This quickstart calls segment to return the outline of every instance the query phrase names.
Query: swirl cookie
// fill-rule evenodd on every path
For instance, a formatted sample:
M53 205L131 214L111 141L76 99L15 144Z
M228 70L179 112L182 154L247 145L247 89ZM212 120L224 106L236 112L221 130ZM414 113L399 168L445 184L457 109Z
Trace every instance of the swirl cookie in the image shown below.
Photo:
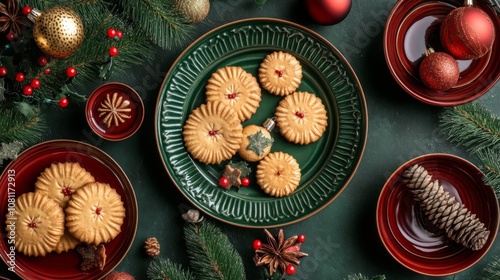
M210 76L206 88L206 101L222 101L225 105L230 105L237 114L240 121L248 120L256 111L261 100L261 90L255 77L245 71L243 68L235 66L228 66L219 69Z
M125 215L125 209L120 195L108 184L96 182L87 185L77 190L70 200L66 209L66 226L68 230L75 238L84 243L97 245L101 243L105 243L115 238L121 231L121 226L123 223Z
M245 160L249 162L255 162L260 160L266 156L270 151L272 146L273 140L268 130L263 127L251 124L247 126L243 129L242 143L239 150L238 149L238 154Z
M29 192L20 195L16 200L13 212L9 212L6 217L7 231L15 230L15 246L18 251L28 256L44 256L48 253L54 250L64 233L64 212L57 202L50 198L42 194L34 192ZM16 221L14 228L9 224L10 219Z
M45 169L40 175L35 183L35 191L43 194L55 200L63 209L67 207L67 204L73 193L78 189L87 184L95 181L94 177L78 163L64 162L66 163L55 163Z
M280 197L286 196L293 192L297 187L301 178L301 171L299 165L293 156L283 152L274 152L269 154L260 161L257 167L256 176L257 182L263 191L271 196Z
M280 129L280 133L289 141L298 144L305 145L317 141L324 133L328 124L328 119L326 110L320 98L317 97L313 94L305 92L295 92L281 100L276 109L275 115L276 117L276 124Z
M291 94L297 89L301 82L302 76L302 68L299 61L292 55L281 51L277 51L267 55L260 65L258 72L259 81L263 88L270 92L272 94L280 96L285 96Z
M242 140L242 125L235 111L229 106L220 101L209 101L196 109L190 114L183 128L183 138L186 147L191 156L206 164L218 164L225 160L231 159L236 153L240 147Z

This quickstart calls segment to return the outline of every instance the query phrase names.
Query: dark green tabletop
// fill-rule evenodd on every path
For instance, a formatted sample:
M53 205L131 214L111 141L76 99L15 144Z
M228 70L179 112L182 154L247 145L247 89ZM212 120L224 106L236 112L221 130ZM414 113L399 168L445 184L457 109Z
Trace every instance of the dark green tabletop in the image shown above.
M500 255L500 244L495 242L487 255L471 268L454 276L444 277L426 277L406 269L390 256L381 243L375 221L376 204L382 187L392 172L403 163L417 156L430 153L450 153L474 161L468 154L447 141L439 132L437 127L440 108L424 104L411 97L399 87L390 74L385 62L382 41L386 19L396 0L355 0L347 18L337 25L325 26L314 24L305 11L302 0L269 0L264 8L255 8L253 0L212 0L210 12L207 18L196 26L196 33L193 40L216 27L235 20L256 17L270 17L288 20L306 26L323 36L342 52L359 78L366 98L368 111L368 136L365 151L356 174L341 195L319 213L298 223L284 227L286 236L303 233L308 237L302 248L310 256L303 259L296 275L288 279L345 279L349 274L360 273L370 276L384 274L390 279L471 279L478 274L495 255ZM107 142L92 133L85 120L84 105L73 106L64 111L51 112L48 116L51 130L46 139L66 138L88 142L103 150L116 160L127 174L136 192L139 209L139 223L135 240L128 254L116 270L130 272L137 279L146 279L146 272L151 259L144 254L143 243L149 237L156 237L161 245L161 255L187 267L188 263L182 231L184 223L180 216L181 210L190 206L171 181L164 168L156 146L154 118L158 93L166 73L183 49L179 48L172 50L157 50L156 59L139 66L123 76L114 76L112 80L128 84L140 93L144 101L146 114L143 125L135 136L120 142ZM248 279L257 279L259 270L252 262L253 251L251 245L254 239L264 237L263 230L242 228L214 221L231 240L243 258ZM496 86L476 101L500 116L500 84ZM0 275L15 279L14 275L8 273L4 263L0 267ZM83 94L89 94L99 83L80 89Z

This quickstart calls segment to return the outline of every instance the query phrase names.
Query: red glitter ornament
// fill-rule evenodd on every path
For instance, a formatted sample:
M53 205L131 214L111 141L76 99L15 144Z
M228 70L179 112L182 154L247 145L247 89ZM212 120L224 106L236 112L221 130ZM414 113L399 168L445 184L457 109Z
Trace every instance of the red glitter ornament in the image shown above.
M436 52L431 48L426 51L426 56L421 63L419 69L420 78L425 85L430 88L439 91L444 91L453 87L458 81L460 73L458 62L449 54L442 52Z
M495 40L495 28L492 20L487 13L480 9L472 6L473 0L467 0L464 7L460 7L453 10L448 14L442 23L440 30L440 37L441 43L446 51L457 59L476 59L481 57L488 53L491 49Z
M350 11L351 7L351 0L306 0L307 8L312 18L318 23L324 25L332 25L340 22L347 16Z

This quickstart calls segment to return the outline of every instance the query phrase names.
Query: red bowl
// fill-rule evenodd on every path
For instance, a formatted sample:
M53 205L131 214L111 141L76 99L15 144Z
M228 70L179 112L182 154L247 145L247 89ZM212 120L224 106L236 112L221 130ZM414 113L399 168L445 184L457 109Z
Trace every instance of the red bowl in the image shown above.
M17 159L6 166L0 177L0 206L0 222L2 233L5 233L6 217L8 209L8 199L13 196L17 197L24 193L34 191L34 184L37 178L45 168L56 162L77 162L94 176L97 181L107 183L116 190L123 200L126 211L126 216L120 232L113 240L105 244L107 260L103 270L96 269L85 273L80 270L80 256L74 249L60 254L50 253L42 257L29 257L14 250L15 254L13 259L9 257L12 245L6 235L0 241L0 258L10 267L15 266L13 271L23 279L53 280L64 279L80 280L89 279L101 279L116 268L126 255L132 244L136 234L138 222L138 208L135 193L131 184L125 173L115 161L108 155L95 147L85 143L71 140L55 140L39 144L28 149L19 155Z
M499 222L499 207L497 198L492 188L482 182L483 173L471 163L457 156L446 154L429 154L412 159L401 166L388 179L381 192L378 202L376 216L378 231L383 244L390 254L400 263L409 269L421 274L432 276L445 276L455 274L469 268L481 259L491 247L497 234ZM466 248L450 240L444 236L424 217L418 205L413 199L413 195L408 189L402 178L403 172L415 164L419 164L427 170L434 180L438 180L445 190L455 197L457 201L462 203L484 223L490 234L486 244L482 249L475 251Z
M103 85L94 90L89 97L86 104L86 115L87 121L92 130L101 137L110 141L118 141L126 139L132 136L141 126L144 118L144 105L140 96L135 90L126 84L114 82L110 82ZM122 123L121 122L118 126L112 125L109 128L103 120L105 115L101 116L98 110L106 99L108 95L113 96L114 93L118 93L117 98L122 97L123 101L127 100L131 103L127 106L132 110L126 113L131 116Z
M425 86L420 80L418 70L420 63L424 56L425 50L431 45L436 51L444 51L439 38L439 31L441 23L448 13L454 9L463 6L463 0L424 1L426 0L404 0L396 3L388 17L384 35L384 53L387 65L392 75L400 86L409 94L415 98L425 103L437 106L455 106L475 100L484 94L493 87L500 77L500 20L493 8L483 2L474 4L485 11L493 21L496 31L496 38L491 51L481 58L474 60L457 60L461 71L458 83L452 88L446 91L436 91Z

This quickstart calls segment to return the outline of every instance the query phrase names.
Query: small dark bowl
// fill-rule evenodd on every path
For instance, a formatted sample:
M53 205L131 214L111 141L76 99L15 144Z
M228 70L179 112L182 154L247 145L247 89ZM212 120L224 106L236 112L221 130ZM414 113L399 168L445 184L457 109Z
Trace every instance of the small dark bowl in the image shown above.
M455 106L470 102L480 97L493 87L500 77L500 20L493 8L482 1L474 5L485 11L492 19L496 32L496 37L491 51L483 57L473 60L458 60L461 73L457 84L452 88L446 91L437 91L424 86L419 77L419 65L424 56L425 51L429 46L438 51L444 51L439 38L439 31L441 23L448 13L454 9L463 6L463 1L453 0L434 1L416 0L397 1L388 17L384 35L384 53L387 64L392 75L400 86L409 94L415 98L425 103L437 106Z
M383 244L390 254L400 263L409 269L421 274L432 276L445 276L455 274L468 268L476 263L485 255L492 245L497 234L499 222L499 207L497 198L493 189L489 186L484 185L482 179L484 175L478 168L471 163L457 156L446 154L429 154L412 159L401 166L388 179L381 192L377 207L376 216L378 231ZM452 241L447 238L427 220L421 212L419 205L415 202L402 177L403 172L415 164L419 164L427 170L434 180L438 180L445 190L455 197L457 201L462 203L483 222L490 233L488 240L482 249L474 251Z
M89 125L94 132L104 139L111 141L120 141L131 137L141 126L144 119L144 105L142 100L138 93L134 89L127 85L122 83L111 82L100 86L92 92L87 101L86 106L86 118ZM111 125L108 129L107 125L103 121L104 116L100 116L98 109L106 98L107 94L113 95L115 92L118 93L118 97L122 97L124 101L129 99L130 103L129 108L131 108L130 117L118 126Z

